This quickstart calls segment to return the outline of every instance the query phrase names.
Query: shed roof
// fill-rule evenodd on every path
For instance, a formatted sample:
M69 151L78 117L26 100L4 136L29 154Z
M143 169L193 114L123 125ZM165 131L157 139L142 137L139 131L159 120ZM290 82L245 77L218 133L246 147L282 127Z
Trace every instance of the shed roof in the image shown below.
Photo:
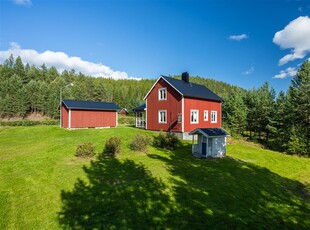
M185 97L210 100L222 102L223 100L222 98L217 95L209 89L203 85L198 84L189 82L185 82L185 81L170 77L164 76L160 76L160 78L159 78L145 97L146 98L156 84L159 80L159 79L163 79L164 80L183 96Z
M189 135L193 135L199 133L200 133L205 136L208 137L225 136L230 136L230 135L227 131L222 128L198 128L194 130L189 133Z
M136 111L144 111L146 108L146 104L144 104L140 106L133 109L134 113Z
M63 100L63 104L69 109L73 109L92 110L110 110L114 111L122 109L115 104L111 102L102 102L90 101L72 100Z

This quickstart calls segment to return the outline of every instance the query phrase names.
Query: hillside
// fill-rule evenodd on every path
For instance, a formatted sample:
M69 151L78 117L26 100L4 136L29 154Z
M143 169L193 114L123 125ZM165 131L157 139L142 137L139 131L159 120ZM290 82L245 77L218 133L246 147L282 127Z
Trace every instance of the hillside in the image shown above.
M89 228L140 229L145 227L152 228L187 229L216 228L246 228L254 226L264 229L270 228L309 229L310 199L309 195L310 173L310 159L285 155L264 149L247 142L243 143L235 140L227 146L227 158L212 160L202 160L191 157L191 142L183 142L176 151L161 150L150 146L147 154L129 150L129 144L135 134L158 135L155 133L128 127L122 127L111 129L66 130L51 126L39 126L35 127L0 127L0 158L1 162L0 173L0 229L32 229ZM123 140L121 157L107 158L80 159L73 156L77 145L86 142L93 142L97 152L101 152L106 139L112 136L119 136Z

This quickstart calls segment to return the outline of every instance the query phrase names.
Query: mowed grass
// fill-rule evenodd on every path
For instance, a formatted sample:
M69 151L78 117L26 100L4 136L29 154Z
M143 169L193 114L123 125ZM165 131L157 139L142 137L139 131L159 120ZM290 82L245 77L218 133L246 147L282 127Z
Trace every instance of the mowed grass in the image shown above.
M129 144L135 134L144 134L153 136L158 134L129 127L121 127L108 129L66 130L56 127L0 127L0 229L59 229L63 228L84 229L198 229L238 229L243 228L266 229L310 229L310 159L287 155L259 148L248 143L237 142L227 146L227 158L212 160L195 159L191 155L191 142L182 142L177 151L168 151L149 147L148 154L130 151ZM98 152L102 151L106 139L112 136L122 137L122 155L116 158L96 157L92 159L81 159L74 156L77 145L86 142L93 142Z

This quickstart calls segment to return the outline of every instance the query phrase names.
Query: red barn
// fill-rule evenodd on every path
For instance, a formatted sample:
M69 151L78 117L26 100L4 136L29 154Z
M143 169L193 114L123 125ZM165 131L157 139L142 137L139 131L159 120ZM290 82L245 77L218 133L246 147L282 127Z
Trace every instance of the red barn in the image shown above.
M114 103L106 102L82 101L72 100L63 100L61 108L61 127L66 128L87 128L110 127L116 127L118 118L117 111L121 109L116 105Z
M191 137L187 134L195 129L200 128L221 128L221 107L222 99L205 86L189 82L189 77L188 73L182 73L182 80L164 76L160 76L144 98L146 102L146 129L158 131L162 130L175 132L181 139L188 139Z

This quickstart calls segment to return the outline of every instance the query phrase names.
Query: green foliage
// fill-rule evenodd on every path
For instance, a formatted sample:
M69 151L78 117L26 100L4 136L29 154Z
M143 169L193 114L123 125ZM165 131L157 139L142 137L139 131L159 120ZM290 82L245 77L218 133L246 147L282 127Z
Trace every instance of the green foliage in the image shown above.
M85 143L78 145L76 149L75 156L85 158L89 158L94 156L95 154L95 148L93 144L89 142L90 143Z
M155 147L166 149L172 150L176 149L180 141L176 135L174 133L170 132L165 133L161 131L160 131L158 135L159 136L154 137L153 143Z
M105 154L109 156L113 156L114 157L120 154L121 150L121 144L122 142L120 137L116 136L112 137L111 137L106 141L105 146L103 152L103 154Z
M118 115L118 124L121 125L135 125L135 117L133 116L128 115L126 116Z
M135 135L130 145L130 148L135 151L146 152L147 150L147 146L151 144L152 142L151 138L147 135L146 135L139 134Z
M59 120L47 120L39 121L23 120L20 120L16 121L0 121L0 126L29 126L50 125L59 125Z

